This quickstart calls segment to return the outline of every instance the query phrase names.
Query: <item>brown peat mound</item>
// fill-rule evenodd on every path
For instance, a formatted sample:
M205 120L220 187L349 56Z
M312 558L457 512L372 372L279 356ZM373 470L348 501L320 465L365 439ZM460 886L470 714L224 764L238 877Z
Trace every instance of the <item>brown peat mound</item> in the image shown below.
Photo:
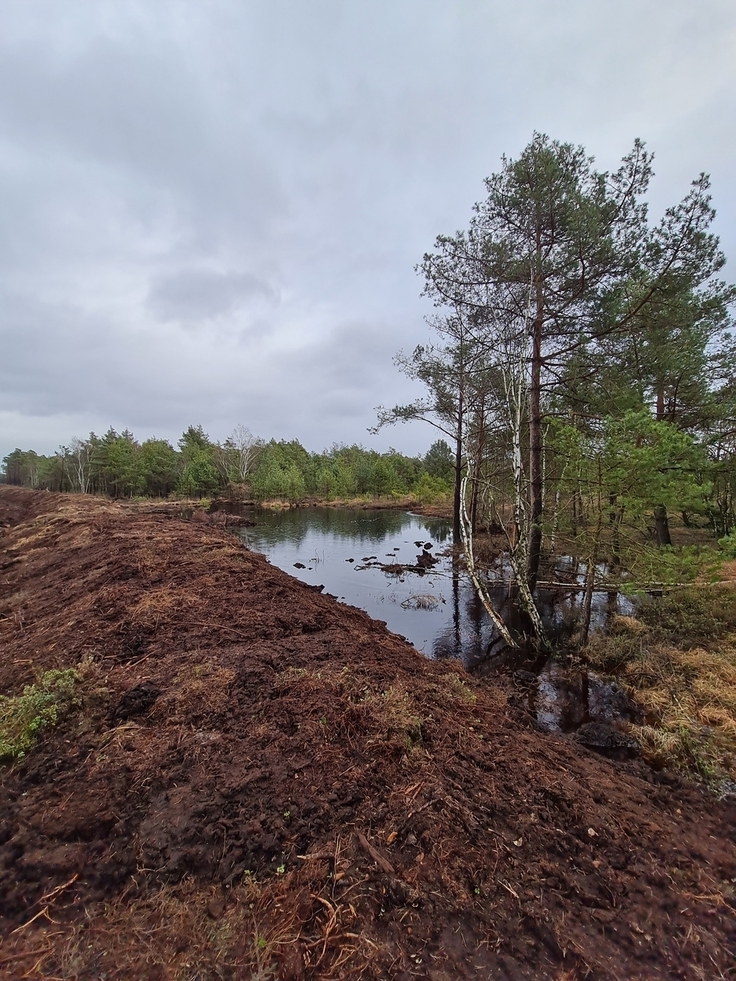
M21 760L0 768L0 977L16 979L380 979L710 979L735 977L736 952L734 807L638 762L610 762L566 738L539 733L511 706L501 683L474 680L453 663L430 663L375 621L276 570L222 529L125 504L4 487L0 491L0 694L16 696L51 669L78 668L75 703Z

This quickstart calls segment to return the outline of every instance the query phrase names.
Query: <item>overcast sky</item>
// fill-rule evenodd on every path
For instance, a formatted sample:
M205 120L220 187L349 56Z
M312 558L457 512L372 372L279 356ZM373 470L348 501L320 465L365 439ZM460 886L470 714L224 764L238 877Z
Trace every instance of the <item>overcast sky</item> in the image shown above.
M391 364L394 353L426 340L428 305L413 267L438 235L466 227L486 176L498 169L501 155L517 156L536 130L586 146L601 169L612 169L640 136L656 154L651 203L655 214L682 198L700 171L711 173L718 232L730 261L725 278L736 279L736 3L732 0L203 0L0 0L0 458L16 446L50 452L75 436L129 427L140 440L154 434L175 441L189 423L200 423L215 439L224 439L239 422L266 438L297 438L313 451L340 441L423 452L435 436L419 423L369 436L375 405L404 401L416 393Z

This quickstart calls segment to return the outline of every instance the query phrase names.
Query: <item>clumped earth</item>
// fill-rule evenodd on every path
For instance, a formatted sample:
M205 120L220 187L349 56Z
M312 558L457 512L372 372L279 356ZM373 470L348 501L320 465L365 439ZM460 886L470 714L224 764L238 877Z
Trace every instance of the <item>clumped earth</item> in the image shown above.
M567 737L539 732L498 682L470 678L454 663L431 663L366 615L336 602L270 566L218 526L99 500L0 487L0 692L13 697L50 670L77 668L74 704L21 760L0 770L0 977L39 979L407 979L715 979L735 976L736 808L667 773L656 773L637 760L609 761Z

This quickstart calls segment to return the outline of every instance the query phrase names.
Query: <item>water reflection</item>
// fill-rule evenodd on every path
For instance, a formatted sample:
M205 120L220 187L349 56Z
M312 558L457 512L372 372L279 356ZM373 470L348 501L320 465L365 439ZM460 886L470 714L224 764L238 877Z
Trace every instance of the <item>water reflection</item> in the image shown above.
M340 601L359 607L405 638L427 657L460 659L467 668L484 672L522 667L537 673L545 662L534 653L510 653L499 638L458 557L451 549L451 525L445 520L391 510L341 510L333 507L283 510L249 509L248 516L255 524L238 532L249 547L266 554L272 563L305 582L322 586ZM539 598L546 629L560 643L574 630L583 595L579 587L585 580L586 566L562 556L554 573L556 581L569 583L569 589L539 590ZM500 584L489 592L492 602L509 626L520 635L525 633L520 611L508 584L508 570L501 559L495 572ZM616 593L598 590L593 595L593 626L600 626L610 614L632 612L627 600Z
M249 540L272 547L281 542L289 542L296 546L323 537L332 544L347 542L355 544L383 545L403 534L421 532L421 536L441 544L446 543L452 534L448 522L434 518L423 518L403 512L392 510L354 510L315 507L311 508L297 508L274 511L267 509L254 509L257 527L250 530Z
M239 530L240 535L249 547L266 554L273 564L310 584L323 584L327 592L385 622L390 630L404 637L426 656L434 658L459 658L469 665L482 659L494 639L494 630L451 548L451 525L445 520L392 510L346 510L327 508L280 510L254 509L248 515L256 525Z

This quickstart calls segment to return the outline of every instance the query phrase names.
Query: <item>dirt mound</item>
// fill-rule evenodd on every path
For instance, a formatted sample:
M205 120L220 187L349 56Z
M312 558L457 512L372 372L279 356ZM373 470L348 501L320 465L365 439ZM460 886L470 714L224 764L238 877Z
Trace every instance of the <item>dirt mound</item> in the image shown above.
M0 977L140 979L495 978L701 979L725 976L734 964L735 809L638 762L607 762L569 739L541 734L509 705L504 689L468 677L455 663L429 663L382 625L285 575L217 528L101 501L0 488L0 644L0 691L13 696L51 669L79 667L78 704L19 762L0 771L3 805L0 821Z

